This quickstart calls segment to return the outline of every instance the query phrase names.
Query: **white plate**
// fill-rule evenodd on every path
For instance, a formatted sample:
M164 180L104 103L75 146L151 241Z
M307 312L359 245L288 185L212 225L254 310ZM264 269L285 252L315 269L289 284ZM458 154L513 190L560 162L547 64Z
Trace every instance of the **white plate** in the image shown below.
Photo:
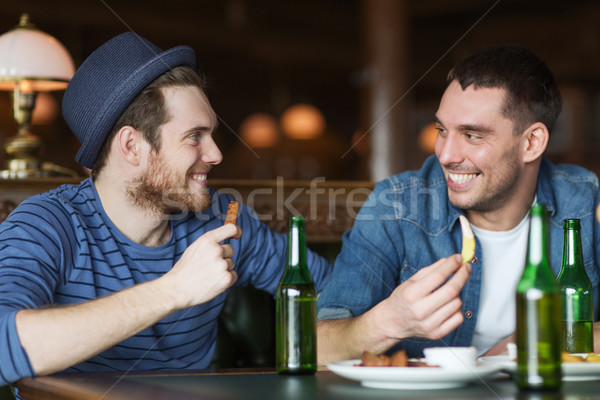
M441 389L464 386L470 382L478 382L499 371L502 367L492 364L480 364L471 369L448 369L436 367L368 367L360 366L361 360L357 359L328 364L328 368L336 374L349 379L360 381L363 386L390 389L405 389L418 390Z
M563 362L562 365L563 381L570 381L595 380L600 380L600 363L596 362L592 363L584 362ZM496 365L501 367L505 372L514 373L517 367L516 362L506 355L500 355L498 356L489 356L477 358L481 363L489 365ZM576 354L585 356L588 354Z

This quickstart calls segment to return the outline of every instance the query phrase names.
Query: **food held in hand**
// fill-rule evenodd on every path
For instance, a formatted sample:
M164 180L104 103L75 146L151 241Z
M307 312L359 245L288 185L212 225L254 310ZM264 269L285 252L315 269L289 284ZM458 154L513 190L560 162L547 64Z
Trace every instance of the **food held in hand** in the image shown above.
M224 224L230 223L235 225L236 223L237 225L237 218L238 214L239 204L237 201L231 201L228 206L226 217Z
M462 234L462 249L461 254L463 263L468 263L473 259L475 251L475 240L474 235L467 218L460 214L459 219L461 224Z

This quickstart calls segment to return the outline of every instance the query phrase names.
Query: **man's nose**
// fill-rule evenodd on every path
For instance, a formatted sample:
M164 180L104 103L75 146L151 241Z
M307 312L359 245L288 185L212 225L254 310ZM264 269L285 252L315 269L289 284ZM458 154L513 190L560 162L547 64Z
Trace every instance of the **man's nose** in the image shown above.
M216 143L212 137L206 138L206 140L201 149L202 155L201 153L201 158L203 162L207 164L216 165L221 163L223 158L222 154Z
M462 146L459 139L456 134L449 133L443 137L440 135L437 137L435 145L436 150L436 154L440 163L443 165L447 165L462 162L464 158Z

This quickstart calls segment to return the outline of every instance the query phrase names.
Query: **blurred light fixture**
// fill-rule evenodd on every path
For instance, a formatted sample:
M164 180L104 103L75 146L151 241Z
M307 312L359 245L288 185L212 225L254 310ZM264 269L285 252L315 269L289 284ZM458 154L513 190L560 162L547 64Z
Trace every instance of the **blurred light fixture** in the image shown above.
M419 133L418 138L418 142L421 149L427 154L432 154L435 152L434 147L438 132L436 123L432 122L423 127Z
M22 14L18 27L0 36L0 90L9 90L13 92L13 114L18 126L18 134L8 138L4 145L6 152L9 157L7 170L0 171L0 178L22 178L36 176L46 176L52 174L49 169L62 170L51 166L47 171L41 168L37 156L42 146L42 142L39 137L30 132L32 113L35 106L36 96L38 92L61 90L66 88L75 71L73 60L64 46L55 38L39 30L29 22L28 14Z
M47 125L53 123L56 119L60 112L58 103L55 97L49 92L41 92L37 94L36 99L35 108L33 109L32 116L31 125Z
M324 117L320 110L309 104L297 104L285 110L281 118L281 124L282 130L287 137L294 139L313 139L323 134L326 126L326 122Z
M254 113L245 118L240 125L240 134L245 143L249 145L252 148L267 148L274 147L279 140L279 134L276 120L272 115L265 113Z

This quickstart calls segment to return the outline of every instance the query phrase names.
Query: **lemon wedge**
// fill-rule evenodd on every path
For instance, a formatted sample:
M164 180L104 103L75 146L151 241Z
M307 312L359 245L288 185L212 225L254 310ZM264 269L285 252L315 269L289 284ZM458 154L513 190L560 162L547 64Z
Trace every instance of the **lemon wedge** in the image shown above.
M460 214L459 219L461 224L462 234L462 249L461 253L463 264L469 262L473 259L475 251L475 240L474 235L467 218Z

